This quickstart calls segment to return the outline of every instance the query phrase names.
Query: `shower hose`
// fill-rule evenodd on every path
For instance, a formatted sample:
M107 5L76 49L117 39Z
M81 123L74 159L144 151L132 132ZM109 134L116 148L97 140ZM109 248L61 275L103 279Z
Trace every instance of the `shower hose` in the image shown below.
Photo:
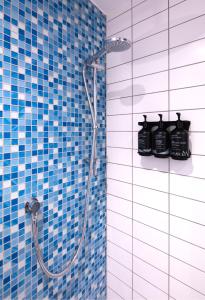
M64 269L58 273L54 273L48 270L48 268L45 264L43 258L41 249L38 240L38 221L37 223L38 212L40 205L35 209L34 210L30 209L26 210L31 212L32 220L32 230L35 249L36 249L37 259L42 270L49 278L58 278L63 276L67 274L80 252L85 236L88 217L88 211L90 191L91 180L92 176L95 157L95 149L97 134L97 123L95 109L94 111L93 106L89 92L86 77L86 65L84 65L83 70L83 78L87 97L91 114L93 130L92 145L91 156L89 164L89 172L86 186L85 199L84 214L84 218L82 232L80 240L77 249L73 255L71 260L67 263ZM95 77L94 79L94 85L95 83ZM96 101L96 99L93 100Z

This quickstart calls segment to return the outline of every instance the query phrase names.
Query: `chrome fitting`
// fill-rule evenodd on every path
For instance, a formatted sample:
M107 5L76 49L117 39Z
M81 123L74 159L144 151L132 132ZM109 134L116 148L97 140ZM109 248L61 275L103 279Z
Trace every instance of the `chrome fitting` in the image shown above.
M40 208L40 204L37 198L33 197L31 198L31 202L26 202L25 207L25 211L26 213L30 213L35 216L36 216Z

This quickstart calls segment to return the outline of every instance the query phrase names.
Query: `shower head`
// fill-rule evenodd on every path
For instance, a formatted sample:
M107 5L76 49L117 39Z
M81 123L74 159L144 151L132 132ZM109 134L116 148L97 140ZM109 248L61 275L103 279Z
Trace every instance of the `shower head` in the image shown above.
M95 62L102 56L109 53L114 52L122 52L127 50L131 47L131 43L128 39L119 37L112 37L112 38L105 40L104 46L95 54L89 58L88 59L86 62L87 65L90 65Z
M106 51L107 53L116 52L122 52L127 50L131 47L131 43L128 39L124 38L116 37L112 37L114 38L107 39L105 42Z

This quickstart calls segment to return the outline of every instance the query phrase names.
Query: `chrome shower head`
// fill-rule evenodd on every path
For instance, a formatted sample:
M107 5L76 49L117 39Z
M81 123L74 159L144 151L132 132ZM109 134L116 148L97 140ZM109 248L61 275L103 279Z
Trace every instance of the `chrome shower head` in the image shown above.
M95 54L87 59L86 64L87 65L92 65L92 63L96 62L100 57L108 53L115 52L120 52L128 50L131 46L131 42L128 39L119 37L112 37L112 38L105 40L104 46Z
M114 38L107 39L105 42L105 46L107 49L107 53L116 52L122 52L127 50L131 47L131 43L128 39L119 37L112 37Z

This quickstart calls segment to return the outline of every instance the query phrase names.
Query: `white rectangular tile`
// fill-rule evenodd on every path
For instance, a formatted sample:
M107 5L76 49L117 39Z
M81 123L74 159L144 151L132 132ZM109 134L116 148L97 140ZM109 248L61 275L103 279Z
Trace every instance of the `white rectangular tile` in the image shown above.
M148 0L141 3L141 4L133 8L133 22L134 24L139 22L156 14L168 8L168 1L160 0L151 1L153 0Z
M171 257L170 260L170 275L174 277L182 282L183 282L189 286L193 287L196 290L200 292L205 294L205 284L204 286L205 278L205 273L198 270Z
M168 255L138 240L134 239L133 242L133 254L137 257L150 264L168 274Z
M132 268L132 254L127 252L127 251L120 248L112 243L108 241L107 244L107 255L115 260L127 268L131 270Z
M171 235L178 237L184 240L194 244L194 245L205 248L205 227L201 225L175 217L171 216L170 219L170 231Z
M164 51L159 53L151 55L147 57L139 59L133 61L133 76L136 77L147 75L153 73L164 71L168 69L168 51Z
M132 50L131 48L127 50L122 52L114 52L108 53L110 54L106 56L106 67L109 68L115 66L131 61L132 57ZM124 38L127 38L130 42L131 40L131 28L129 28L121 32L120 33L119 35Z
M110 278L108 282L107 293L107 300L122 300L121 296L119 295L110 288L109 287Z
M205 180L203 179L194 178L190 177L172 174L170 176L170 192L177 195L187 197L187 198L191 198L197 200L204 201L204 188Z
M133 0L132 3L132 7L134 7L134 6L138 5L144 1L145 0Z
M204 38L205 37L205 33L203 29L205 25L205 16L202 16L198 18L182 24L178 26L171 28L170 29L170 47L174 47L187 43Z
M128 218L113 212L109 210L107 210L107 224L113 227L118 229L124 233L131 235L132 231L132 220Z
M204 93L205 95L205 86L199 86L201 87L197 87L184 89L170 91L170 109L173 110L188 109L205 108Z
M109 100L106 105L107 107L107 115L127 114L131 114L132 112L132 98L130 97L126 98L121 98L113 100Z
M122 0L119 0L117 4L113 1L113 2L108 1L108 2L101 0L100 0L100 4L101 2L103 6L105 11L106 11L106 14L108 21L113 18L114 18L120 14L130 9L131 7L131 0L125 0L127 1Z
M116 229L115 229L108 225L107 228L107 240L112 242L122 248L126 250L131 253L132 251L132 237Z
M168 166L169 168L168 161L167 159L162 160L164 159L157 158L153 156L145 157L139 155L137 151L138 150L133 150L133 165L136 167L148 169L152 170L168 172Z
M195 201L190 199L177 196L173 195L170 195L170 210L171 214L199 223L203 225L205 225L205 218L204 220L205 212L205 199L204 202Z
M205 156L202 156L192 155L191 158L185 161L181 161L179 165L179 162L176 160L170 160L170 172L176 174L180 174L186 176L191 176L205 179Z
M170 52L170 68L174 68L200 62L205 61L205 38L201 40L197 41L171 49Z
M147 226L134 221L133 224L133 235L135 238L145 242L146 243L163 251L166 253L168 253L168 235L155 229L151 228Z
M131 183L132 181L132 168L129 166L120 165L111 163L108 163L107 166L107 177L112 179L119 180L124 182Z
M107 275L107 286L111 288L115 293L116 294L110 293L112 294L108 293L107 298L107 300L116 300L120 299L120 300L124 299L128 299L131 300L132 298L132 289L130 288L116 277L112 275L112 274L108 272Z
M170 237L170 254L176 258L195 267L200 269L203 271L205 271L205 251L202 249L189 243L183 241L179 239L172 237Z
M157 299L158 300L166 300L168 299L168 295L156 287L155 287L147 281L141 278L141 277L134 274L133 279L133 285L134 289L145 297L145 299L153 300Z
M134 220L138 221L142 223L150 226L157 229L167 233L168 231L168 214L160 212L156 210L151 209L143 206L142 205L134 204L133 207L133 216Z
M143 21L133 26L133 41L136 41L152 35L164 30L168 29L168 10L166 10Z
M111 36L131 26L131 10L128 10L116 18L112 19L111 21L107 22L107 36Z
M119 82L112 84L107 85L107 99L112 99L124 97L132 96L132 80L125 80L127 81Z
M128 165L132 166L132 150L130 149L112 148L107 148L107 158L108 162L121 164Z
M188 0L190 1L185 1L174 7L170 8L170 26L172 26L185 22L189 20L197 17L205 13L205 4L203 0L196 0Z
M155 189L161 191L167 192L168 190L168 175L167 173L149 170L144 169L134 168L133 173L133 183L137 185L138 185Z
M193 132L190 134L191 146L191 150L192 154L205 155L205 133L197 132Z
M131 63L128 63L114 67L110 69L107 69L107 83L110 84L120 81L126 80L131 78L132 76L132 74Z
M184 0L169 0L169 6L173 6L179 3L184 1ZM185 1L186 1L186 0Z
M114 116L107 116L107 130L110 131L132 131L132 115L118 115Z
M108 194L107 197L107 209L111 210L115 212L126 216L130 218L132 218L132 202L130 201L125 200L121 198L114 196Z
M133 91L134 95L143 95L143 94L156 92L168 90L168 73L166 70L165 72L157 73L158 74L149 75L133 79Z
M181 119L187 120L191 121L190 131L205 131L205 123L203 119L204 118L205 110L203 109L196 110L198 109L194 110L187 110L181 111ZM171 112L170 115L170 117L172 120L176 120L176 112Z
M138 132L133 132L133 149L136 149L137 151L138 147Z
M134 59L138 59L158 52L163 51L168 49L168 31L163 31L152 36L144 39L133 44L133 55Z
M107 132L107 146L111 147L115 147L130 148L132 147L132 133L130 132Z
M170 71L170 88L173 89L200 85L204 85L205 83L205 63L200 63L194 65L182 67L180 68L174 69Z
M159 288L166 293L168 293L168 275L160 271L156 268L155 268L139 259L134 256L133 259L133 269L134 273L135 273L149 282L150 282L154 285Z
M132 188L131 184L125 183L119 181L113 180L108 178L107 181L107 189L108 193L112 194L113 195L127 199L131 201L132 197Z
M116 262L112 259L108 257L107 260L107 268L108 272L109 272L115 276L126 284L130 287L132 287L132 274L129 270L118 263Z
M133 292L133 300L145 300L146 298L138 293L134 291ZM114 300L114 299L113 298L113 300Z
M154 190L148 189L150 188L145 188L137 186L133 186L133 201L137 203L142 204L146 206L154 208L168 213L168 194L163 192L159 192Z
M156 112L164 111L168 110L168 92L158 92L160 93L149 94L137 96L134 96L133 103L133 113L139 113L154 112L158 111ZM142 118L140 115L140 119Z
M204 300L204 296L186 285L180 282L173 278L170 278L170 294L173 298L178 299L195 300Z

